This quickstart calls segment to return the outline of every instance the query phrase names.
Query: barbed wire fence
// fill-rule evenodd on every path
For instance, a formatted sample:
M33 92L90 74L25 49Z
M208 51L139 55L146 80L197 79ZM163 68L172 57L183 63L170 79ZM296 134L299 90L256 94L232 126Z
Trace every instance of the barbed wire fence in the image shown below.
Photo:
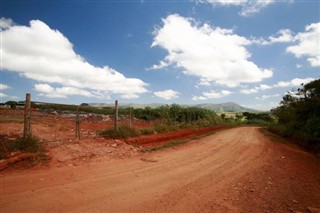
M109 114L100 114L83 110L78 106L76 106L76 110L59 110L47 108L48 109L41 109L40 105L30 104L32 103L31 94L27 93L23 111L23 137L27 137L30 135L34 136L42 140L46 144L50 146L55 146L55 144L72 143L76 141L99 137L96 131L113 127L116 131L119 126L125 125L133 127L133 111L131 107L122 108L119 111L119 105L116 99L114 107L109 107ZM93 127L95 123L97 127L94 129L90 128L90 123Z

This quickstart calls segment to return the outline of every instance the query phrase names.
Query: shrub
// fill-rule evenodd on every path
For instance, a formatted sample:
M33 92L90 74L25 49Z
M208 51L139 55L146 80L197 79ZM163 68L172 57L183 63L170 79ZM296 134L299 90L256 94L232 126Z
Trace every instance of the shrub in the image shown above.
M12 144L14 150L18 150L22 151L38 153L43 152L43 147L40 141L40 139L32 135L30 135L26 137L21 137L17 138L15 142L13 143Z
M154 130L158 133L163 133L176 130L176 127L172 125L162 124L157 124L154 128Z
M145 128L146 129L140 129L140 134L143 135L149 135L154 134L154 130L153 129L149 129Z
M122 138L126 138L139 136L139 132L134 128L132 128L128 126L121 126L116 130L112 128L108 129L107 129L100 131L98 131L98 134L102 135L103 137L111 139Z
M19 137L15 140L14 141L10 141L6 135L0 135L0 140L1 144L0 149L0 159L2 159L6 158L6 153L16 151L22 151L36 153L39 157L44 158L47 156L44 153L44 149L43 145L40 140L40 139L32 135L30 135L26 137Z

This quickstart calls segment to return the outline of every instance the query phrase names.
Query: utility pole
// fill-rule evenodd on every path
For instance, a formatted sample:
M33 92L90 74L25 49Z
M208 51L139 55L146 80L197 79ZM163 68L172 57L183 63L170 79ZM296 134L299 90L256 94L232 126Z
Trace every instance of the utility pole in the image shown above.
M31 109L30 111L31 106L30 99L31 99L31 95L28 93L26 93L25 109L24 116L24 130L23 137L26 138L30 136L31 134L31 128L30 124L31 118Z

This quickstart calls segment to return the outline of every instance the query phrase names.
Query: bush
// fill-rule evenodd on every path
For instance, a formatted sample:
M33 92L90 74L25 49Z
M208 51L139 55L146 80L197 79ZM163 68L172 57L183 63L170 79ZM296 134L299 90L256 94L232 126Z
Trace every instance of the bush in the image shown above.
M126 138L139 136L139 132L134 128L132 128L128 126L122 126L117 129L119 130L115 130L114 128L107 129L100 131L98 131L98 134L102 135L103 137L111 139L124 138L124 139Z
M290 93L286 94L278 107L272 109L272 112L278 121L275 127L271 127L271 129L284 136L294 139L294 142L316 153L320 153L320 78L309 83L304 85L300 88Z
M38 153L43 152L43 147L41 143L40 144L40 139L32 135L30 135L26 137L21 137L17 138L17 139L12 145L14 150L18 150L22 151Z
M149 129L145 128L146 129L140 129L140 134L143 135L149 135L154 134L154 130L153 129Z
M6 153L16 151L22 151L36 153L41 157L45 157L44 152L44 148L41 142L40 143L40 139L32 135L30 135L27 137L19 137L15 140L13 141L9 141L8 137L5 135L0 135L0 140L1 144L0 149L0 159L2 159L6 158Z
M154 130L158 133L163 133L176 130L176 127L171 125L163 124L157 124L154 128Z

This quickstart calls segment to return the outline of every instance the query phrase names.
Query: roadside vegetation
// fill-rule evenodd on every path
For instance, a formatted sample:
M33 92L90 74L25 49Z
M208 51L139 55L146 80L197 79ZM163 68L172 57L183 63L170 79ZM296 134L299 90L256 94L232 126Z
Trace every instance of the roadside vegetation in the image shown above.
M17 137L15 140L11 141L4 135L0 135L0 144L1 142L0 151L0 159L6 159L8 154L11 155L14 153L25 152L34 154L34 160L45 159L46 157L45 153L44 152L44 147L39 138L35 137L36 136L31 135L24 137Z
M216 113L212 110L194 107L184 107L177 104L170 105L166 105L156 108L147 107L142 109L133 109L133 116L136 118L146 120L154 124L152 127L138 130L127 126L119 127L117 131L113 128L98 131L99 134L107 138L122 138L135 137L141 135L145 135L170 132L180 129L195 128L193 129L217 126L225 126L254 125L268 125L276 120L268 113L251 113L247 112L241 113L233 113L229 112L221 113Z
M302 86L298 89L290 92L284 96L278 107L272 109L272 113L276 118L278 122L274 125L270 125L269 128L271 131L279 134L282 136L293 139L297 144L315 153L320 154L320 78Z

